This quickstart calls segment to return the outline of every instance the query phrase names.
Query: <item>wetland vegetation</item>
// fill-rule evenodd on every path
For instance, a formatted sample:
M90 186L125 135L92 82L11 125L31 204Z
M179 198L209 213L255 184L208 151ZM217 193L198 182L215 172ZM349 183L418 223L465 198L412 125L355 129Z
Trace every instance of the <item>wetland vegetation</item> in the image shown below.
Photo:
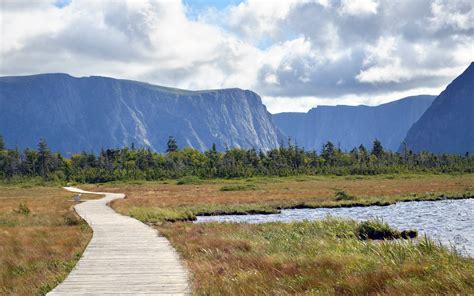
M0 185L0 295L43 295L63 280L79 259L84 249L91 238L92 232L88 225L79 218L72 208L75 203L72 199L73 194L57 187L34 186L26 184L20 186L14 185ZM83 195L82 199L98 198L94 196Z

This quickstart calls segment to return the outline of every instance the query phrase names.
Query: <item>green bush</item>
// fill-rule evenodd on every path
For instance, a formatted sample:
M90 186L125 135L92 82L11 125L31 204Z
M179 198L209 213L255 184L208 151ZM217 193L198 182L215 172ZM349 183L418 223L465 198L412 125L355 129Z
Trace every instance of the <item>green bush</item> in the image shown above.
M202 183L202 180L199 178L195 176L186 176L179 179L176 184L179 185L193 185L191 184L197 185Z
M256 190L257 188L255 185L251 184L247 184L245 185L227 185L220 188L220 191L249 191Z
M354 198L355 197L351 196L348 194L343 190L336 190L335 195L336 201L353 200Z
M370 239L379 240L392 239L396 239L401 238L401 234L398 230L391 227L380 219L372 219L370 220L364 221L359 224L356 230L358 238L363 240Z
M405 239L412 239L417 237L418 235L418 231L416 230L405 230L401 232L401 237Z
M25 203L20 203L17 209L14 210L15 213L25 215L25 216L30 214L31 212L31 211Z
M69 212L63 215L63 217L64 223L69 226L73 226L81 224L82 220L72 213L70 212Z

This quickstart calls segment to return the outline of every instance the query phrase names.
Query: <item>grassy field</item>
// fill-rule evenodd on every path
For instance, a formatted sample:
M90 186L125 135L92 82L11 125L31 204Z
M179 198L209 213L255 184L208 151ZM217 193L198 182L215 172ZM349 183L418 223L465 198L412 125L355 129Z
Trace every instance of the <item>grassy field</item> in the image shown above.
M211 223L201 224L182 223L164 224L157 228L169 239L185 260L193 275L194 295L389 295L472 295L474 291L474 260L461 257L423 238L419 242L409 241L376 241L359 239L356 234L357 222L346 220L327 219L320 221L291 223L239 224Z
M16 185L12 186L0 185L0 295L43 295L64 279L80 257L91 237L93 231L75 213L72 208L75 203L71 200L74 195L58 187L42 187L27 185ZM82 195L84 199L97 198L97 196Z
M192 220L197 215L272 213L278 212L282 208L336 207L341 206L388 205L399 201L418 200L431 200L445 198L461 198L474 196L474 173L463 175L399 175L331 177L327 176L309 176L278 178L257 178L234 180L218 180L202 181L191 178L175 181L117 183L82 186L87 189L117 192L122 192L128 195L126 199L112 202L112 207L119 212L131 216L148 223L159 223L166 221Z
M78 186L83 189L127 193L127 199L114 201L110 204L115 210L156 226L172 243L180 253L193 274L194 293L198 295L240 295L271 294L275 295L378 294L474 294L474 261L460 256L423 238L416 240L375 241L362 239L357 235L358 223L353 221L330 219L320 221L285 224L271 223L257 225L216 223L196 224L180 222L176 223L162 223L168 221L193 220L197 214L266 213L277 212L280 208L388 204L399 201L470 197L474 194L474 174L455 175L350 176L346 177L312 176L277 178L257 178L234 180L201 180L194 178L156 182L111 183ZM45 293L65 278L77 261L91 237L91 230L73 211L72 194L60 188L21 184L0 186L0 294L28 295ZM99 197L83 195L84 199Z
M427 175L324 177L312 176L281 178L257 178L238 180L218 180L204 181L191 178L176 181L123 183L85 186L89 188L127 193L127 199L114 201L111 206L118 211L152 224L171 241L186 262L193 276L194 294L199 295L361 295L457 294L466 295L474 293L474 260L463 257L427 239L385 241L363 240L356 233L361 224L348 220L328 219L321 221L290 223L242 224L212 223L199 224L183 223L162 223L166 221L191 220L198 214L220 214L261 212L266 213L277 212L280 208L388 204L400 201L446 198L472 197L474 192L474 174L456 176L446 175Z

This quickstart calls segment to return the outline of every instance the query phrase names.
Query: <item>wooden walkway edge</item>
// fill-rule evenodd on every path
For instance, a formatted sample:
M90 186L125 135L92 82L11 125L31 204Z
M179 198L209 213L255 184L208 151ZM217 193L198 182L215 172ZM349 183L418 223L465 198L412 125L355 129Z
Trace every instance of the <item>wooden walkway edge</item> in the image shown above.
M188 274L175 251L166 238L162 237L155 229L151 228L135 219L118 214L105 204L117 198L124 198L125 194L110 193L88 192L72 187L65 187L65 189L74 192L82 193L105 194L103 199L85 201L75 206L76 212L93 228L93 236L82 257L66 279L47 295L102 295L106 294L121 295L190 295L190 290Z

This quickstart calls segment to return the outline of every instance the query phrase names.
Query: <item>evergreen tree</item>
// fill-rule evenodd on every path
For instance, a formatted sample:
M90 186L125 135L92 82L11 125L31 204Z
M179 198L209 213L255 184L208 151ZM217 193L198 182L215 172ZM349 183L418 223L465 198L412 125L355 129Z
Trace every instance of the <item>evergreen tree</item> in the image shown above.
M0 135L0 151L5 150L5 143L2 135Z
M258 151L251 149L227 148L225 152L218 152L215 144L211 149L203 153L190 147L179 151L175 139L170 137L168 149L166 154L153 152L148 149L140 148L133 150L127 148L103 150L98 154L83 152L65 159L59 154L52 154L43 138L40 142L37 150L26 149L22 154L17 150L4 148L0 153L0 180L7 180L15 176L26 177L42 176L51 177L64 181L87 182L105 182L117 180L157 180L163 178L178 178L188 175L193 175L202 178L227 178L261 176L285 176L303 174L333 174L338 175L361 174L379 174L407 172L462 173L474 173L474 155L470 154L455 155L424 152L416 153L407 149L401 153L384 152L382 144L376 140L369 154L363 144L349 152L340 151L330 142L324 144L320 157L315 151L306 151L295 143L288 142L288 147L283 146L266 151Z
M373 147L371 153L371 154L376 156L379 159L383 156L384 152L383 147L380 141L376 139L375 139L373 143Z
M49 174L52 161L52 157L51 152L45 140L46 139L41 138L39 143L38 146L38 171L39 175L45 177Z
M321 156L329 165L332 165L334 162L335 151L335 147L333 143L329 141L327 143L323 145Z
M169 153L175 152L178 151L178 146L176 141L174 137L170 136L167 143L167 148L166 152Z
M402 144L403 148L402 149L402 153L403 159L405 163L408 161L408 156L409 152L408 147L406 142L404 141Z

